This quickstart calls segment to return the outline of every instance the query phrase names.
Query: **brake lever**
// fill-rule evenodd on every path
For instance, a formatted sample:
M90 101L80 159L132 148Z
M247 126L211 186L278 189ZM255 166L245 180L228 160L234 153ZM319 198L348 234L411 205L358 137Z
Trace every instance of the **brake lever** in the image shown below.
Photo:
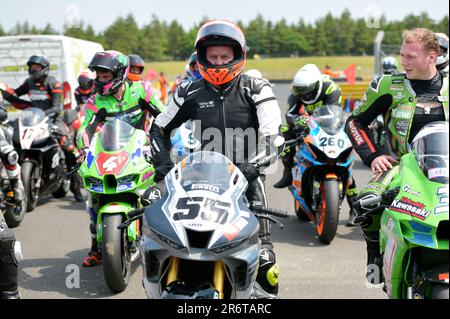
M274 218L270 216L262 214L254 213L255 217L262 219L266 219L275 224L281 229L285 228L284 227L284 225L280 222Z

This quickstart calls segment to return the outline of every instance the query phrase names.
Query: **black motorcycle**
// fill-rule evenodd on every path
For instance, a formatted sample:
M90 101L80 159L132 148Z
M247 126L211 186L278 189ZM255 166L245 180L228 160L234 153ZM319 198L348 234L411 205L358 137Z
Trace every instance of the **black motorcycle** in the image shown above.
M32 211L36 207L39 196L43 196L51 194L56 198L63 198L69 190L70 182L66 175L67 171L64 153L58 141L62 134L54 123L54 119L56 114L48 116L40 109L32 107L21 112L20 116L14 123L14 130L13 139L14 145L19 155L19 160L21 167L21 175L27 199L27 211Z

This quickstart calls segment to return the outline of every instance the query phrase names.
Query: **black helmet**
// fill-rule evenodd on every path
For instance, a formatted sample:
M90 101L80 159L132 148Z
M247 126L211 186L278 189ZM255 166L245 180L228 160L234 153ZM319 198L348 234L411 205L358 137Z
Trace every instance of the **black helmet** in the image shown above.
M139 55L131 54L132 55L128 55L129 60L130 64L130 68L134 67L138 67L140 71L139 74L143 74L142 73L144 69L144 61Z
M198 52L194 51L189 58L188 63L185 68L186 68L186 73L188 78L193 80L197 80L202 78L202 75L200 74L197 62L197 53Z
M248 49L244 35L239 26L232 22L225 20L212 20L207 22L199 29L195 43L195 47L197 51L197 56L200 72L203 78L207 81L215 85L222 85L236 78L243 70ZM224 65L218 66L213 65L206 60L206 48L209 46L232 46L235 58L229 63Z
M129 60L127 56L117 51L111 51L97 52L94 56L92 60L89 65L89 69L94 72L98 70L104 70L111 71L114 76L110 81L106 82L102 82L98 81L98 76L94 83L96 87L99 94L103 96L108 95L113 95L117 90L126 80L128 75L129 69Z
M36 80L47 77L50 68L50 64L48 58L44 55L32 55L29 59L27 63L28 67L28 73L30 77L34 80ZM43 69L40 71L32 71L30 66L34 64L41 65Z
M78 78L79 88L81 94L90 94L94 89L94 81L95 77L92 71L88 70L81 72Z

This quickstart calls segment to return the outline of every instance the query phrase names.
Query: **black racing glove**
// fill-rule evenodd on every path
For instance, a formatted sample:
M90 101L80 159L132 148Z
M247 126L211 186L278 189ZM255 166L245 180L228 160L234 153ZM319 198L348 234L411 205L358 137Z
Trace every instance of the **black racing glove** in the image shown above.
M259 171L253 164L247 163L241 163L243 164L238 164L237 166L241 171L246 178L249 183L253 181L257 178L259 177Z

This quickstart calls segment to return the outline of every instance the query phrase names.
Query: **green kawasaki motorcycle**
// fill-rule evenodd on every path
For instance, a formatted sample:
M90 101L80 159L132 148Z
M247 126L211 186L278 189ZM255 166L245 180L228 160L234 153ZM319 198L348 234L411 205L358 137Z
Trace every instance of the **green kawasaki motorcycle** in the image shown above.
M89 194L88 208L92 220L96 222L96 233L98 244L102 251L104 276L109 287L116 292L121 292L126 288L130 273L131 263L138 255L137 245L140 238L140 220L134 220L127 228L118 230L118 226L128 219L128 212L141 207L139 198L147 188L154 184L154 168L147 160L146 153L149 148L145 132L134 128L127 123L119 119L114 120L105 122L100 131L94 134L84 161L80 167L79 172L85 188Z
M398 168L393 170L394 178L385 191L381 190L380 195L372 194L354 203L354 208L360 207L365 213L355 218L369 218L373 221L380 218L380 251L383 257L382 275L384 279L384 288L390 298L427 299L434 299L449 298L449 214L448 153L448 124L443 122L436 122L427 125L420 131L414 139L410 152L401 158Z

